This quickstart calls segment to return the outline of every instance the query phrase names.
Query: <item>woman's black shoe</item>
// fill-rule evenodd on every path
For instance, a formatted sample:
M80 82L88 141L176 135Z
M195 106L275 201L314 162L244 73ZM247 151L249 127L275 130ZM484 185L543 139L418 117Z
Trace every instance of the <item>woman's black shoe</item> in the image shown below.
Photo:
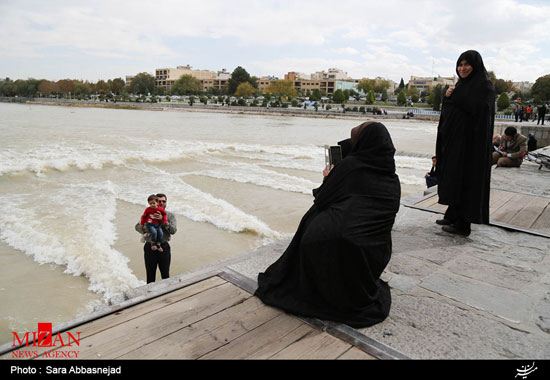
M442 228L442 230L449 233L461 235L466 237L470 235L471 231L470 229L463 230L458 228L454 225L444 225Z
M453 222L448 219L445 218L441 219L436 220L436 224L445 226L447 225L451 225L452 223Z

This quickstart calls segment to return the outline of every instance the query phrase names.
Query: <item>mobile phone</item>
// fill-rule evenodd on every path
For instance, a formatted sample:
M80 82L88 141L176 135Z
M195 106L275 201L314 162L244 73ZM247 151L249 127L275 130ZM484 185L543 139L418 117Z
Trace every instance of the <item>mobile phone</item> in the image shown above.
M331 165L337 165L335 164L342 160L342 150L341 146L338 145L334 146L325 145L325 160L326 170L330 170Z

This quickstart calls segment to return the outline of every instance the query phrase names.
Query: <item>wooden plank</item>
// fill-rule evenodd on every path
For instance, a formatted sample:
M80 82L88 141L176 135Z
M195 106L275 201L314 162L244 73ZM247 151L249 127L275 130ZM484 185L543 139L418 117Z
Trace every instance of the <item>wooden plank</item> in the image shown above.
M313 330L312 332L301 339L294 342L271 357L271 359L313 359L317 360L330 359L336 359L340 357L353 346L324 332Z
M547 206L541 213L537 219L532 225L531 228L541 231L546 234L550 234L550 205L547 205Z
M494 204L496 205L490 210L490 218L497 220L497 216L502 218L502 215L508 211L508 205L514 202L514 199L520 199L523 194L511 192L506 192L506 194L503 194L501 198L499 198L498 204Z
M525 195L518 193L514 193L511 198L496 209L490 214L490 219L503 223L505 223L510 220L520 211L524 204L526 200Z
M415 204L416 206L426 208L430 208L436 204L437 204L438 198L438 197L437 193L434 193L434 195L426 199L420 201Z
M71 329L70 332L80 332L81 339L85 338L109 329L113 327L155 311L168 305L174 303L225 283L227 282L216 276L214 276L194 284L193 284L140 304L135 305L77 327ZM41 355L46 352L52 351L56 349L41 347L33 347L33 351L37 351ZM9 352L0 357L1 358L11 358L11 353Z
M490 210L495 210L507 201L513 194L513 193L506 191L495 189L491 189L490 192L490 204L489 206Z
M190 325L214 313L242 302L252 295L230 284L226 283L214 288L212 288L159 309L152 313L146 314L117 325L81 340L81 351L78 359L95 358L117 358L144 345L161 338L177 330Z
M489 214L491 224L524 232L546 236L550 233L550 217L546 215L546 211L550 206L550 198L543 197L492 188L490 195ZM435 194L422 199L413 205L408 205L411 207L433 212L445 213L447 206L438 203L438 196Z
M339 357L338 356L338 360L376 360L378 359L373 356L372 356L361 350L356 347L352 346L352 347Z
M200 358L201 359L266 359L272 356L295 341L302 338L311 332L313 328L298 319L287 314L282 314L248 333L238 338Z
M154 312L159 309L193 296L226 283L224 280L216 276L214 276L197 283L190 285L178 290L168 293L149 301L116 312L98 320L89 323L85 325L80 329L82 338L93 334L112 327L148 313Z
M122 359L196 359L211 352L269 321L282 313L276 309L266 306L256 297L251 297L242 303L221 311L213 315L157 340L143 346L120 357Z
M523 207L511 221L510 219L507 223L519 226L525 228L531 228L534 223L545 209L548 205L550 203L550 199L540 197L532 196Z

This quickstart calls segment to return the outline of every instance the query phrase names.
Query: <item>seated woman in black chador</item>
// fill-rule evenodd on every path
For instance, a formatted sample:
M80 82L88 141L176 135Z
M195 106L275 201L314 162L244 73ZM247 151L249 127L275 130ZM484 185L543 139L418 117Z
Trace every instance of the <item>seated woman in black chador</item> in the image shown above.
M459 77L456 87L448 90L444 99L438 129L436 144L436 152L438 168L438 203L448 206L444 218L436 221L447 232L467 236L471 233L471 223L485 224L489 223L489 205L490 179L493 147L492 140L494 120L495 89L484 66L482 58L477 51L470 50L461 54L457 61L456 71Z
M391 302L389 285L379 278L391 258L392 247L391 231L400 202L400 180L395 173L394 148L389 132L382 123L367 122L353 129L351 135L351 151L328 173L323 184L313 191L314 203L302 219L296 233L284 254L263 273L258 275L258 288L255 294L266 304L280 308L290 313L348 324L353 327L366 327L383 321L389 313Z

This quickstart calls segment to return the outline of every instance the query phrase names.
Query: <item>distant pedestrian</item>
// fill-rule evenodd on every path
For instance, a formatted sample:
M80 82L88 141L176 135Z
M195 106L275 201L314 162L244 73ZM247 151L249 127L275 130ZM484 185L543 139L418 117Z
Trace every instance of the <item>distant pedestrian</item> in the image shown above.
M437 185L438 181L437 180L437 163L436 156L432 156L432 167L430 171L431 172L426 173L425 177L427 189L434 186Z
M534 133L529 133L528 147L528 151L531 152L537 150L537 140L535 137Z
M519 121L522 122L524 118L525 110L523 106L520 107Z
M516 106L515 111L514 109L515 122L519 122L518 121L520 117L521 110L519 106Z
M538 113L538 115L537 124L538 126L542 119L542 125L544 125L544 121L547 110L547 108L545 104L541 104L543 105L539 106L537 111Z

